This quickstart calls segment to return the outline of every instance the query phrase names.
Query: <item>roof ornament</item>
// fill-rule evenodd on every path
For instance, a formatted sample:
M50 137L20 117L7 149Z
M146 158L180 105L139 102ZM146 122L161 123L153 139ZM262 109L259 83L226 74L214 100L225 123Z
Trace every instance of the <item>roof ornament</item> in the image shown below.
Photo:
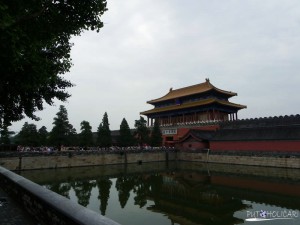
M173 89L172 86L169 90L170 93Z
M205 79L208 84L210 82L209 78L207 78Z

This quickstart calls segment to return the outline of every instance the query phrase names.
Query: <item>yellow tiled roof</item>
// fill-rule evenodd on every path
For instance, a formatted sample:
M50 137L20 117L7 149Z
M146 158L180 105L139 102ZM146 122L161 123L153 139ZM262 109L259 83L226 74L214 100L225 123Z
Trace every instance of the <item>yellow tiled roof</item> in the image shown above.
M218 88L217 88L210 83L209 79L205 79L207 80L203 83L198 84L174 90L170 89L169 93L168 93L164 96L160 98L148 101L146 102L150 104L151 104L167 100L174 99L185 96L187 96L195 94L202 93L212 90L222 93L229 96L236 96L237 94L238 93L222 90Z
M244 105L237 104L222 100L215 99L213 98L208 98L210 99L198 100L200 101L189 102L179 105L173 105L164 107L160 107L145 111L140 113L142 115L148 115L150 114L163 112L176 110L194 107L206 105L214 103L217 103L222 105L229 106L240 109L246 108L248 108Z

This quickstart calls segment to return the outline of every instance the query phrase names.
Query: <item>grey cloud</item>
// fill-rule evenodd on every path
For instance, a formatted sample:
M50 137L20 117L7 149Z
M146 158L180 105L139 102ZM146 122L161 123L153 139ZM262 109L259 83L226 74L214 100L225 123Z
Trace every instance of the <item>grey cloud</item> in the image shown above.
M272 116L273 115L298 114L300 110L298 92L300 80L299 72L300 5L298 0L245 0L241 1L237 0L222 1L218 0L189 0L185 1L171 0L158 1L148 0L109 0L108 5L109 10L103 15L104 26L100 33L86 32L82 36L73 38L75 46L72 51L74 66L66 77L76 84L75 88L70 89L71 97L66 105L70 121L79 132L79 125L82 120L89 120L95 132L105 111L108 113L111 129L118 129L124 116L133 128L134 120L139 118L139 112L151 108L145 101L165 95L170 87L178 88L203 82L207 76L215 86L238 93L237 97L232 98L233 102L248 105L247 109L241 110L239 114L240 118ZM46 125L51 131L53 119L60 103L56 102L57 107L49 107L43 112L37 113L42 117L42 121L38 122L38 126ZM12 129L18 131L26 120L13 124Z

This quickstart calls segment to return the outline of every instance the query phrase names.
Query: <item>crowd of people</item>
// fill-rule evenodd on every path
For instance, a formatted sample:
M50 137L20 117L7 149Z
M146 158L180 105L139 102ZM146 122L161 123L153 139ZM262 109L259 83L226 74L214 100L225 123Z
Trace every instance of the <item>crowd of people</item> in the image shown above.
M46 146L35 147L29 146L24 146L18 145L17 147L17 151L20 152L47 152L49 153L54 151L58 151L58 148Z
M168 147L164 146L160 147L144 146L136 146L122 147L118 146L104 147L100 147L96 146L92 147L70 146L62 146L58 147L46 146L35 147L25 146L18 145L20 146L17 146L17 151L20 152L42 152L49 153L59 151L98 151L107 152L122 151L126 151L147 150L171 150L175 148L173 147Z

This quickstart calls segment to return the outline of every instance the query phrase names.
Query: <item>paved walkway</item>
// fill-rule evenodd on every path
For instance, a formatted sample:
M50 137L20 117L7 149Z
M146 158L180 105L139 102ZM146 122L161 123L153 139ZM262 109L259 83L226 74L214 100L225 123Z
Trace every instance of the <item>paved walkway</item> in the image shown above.
M38 225L38 223L33 220L25 211L21 206L6 194L0 187L0 224L3 225Z

